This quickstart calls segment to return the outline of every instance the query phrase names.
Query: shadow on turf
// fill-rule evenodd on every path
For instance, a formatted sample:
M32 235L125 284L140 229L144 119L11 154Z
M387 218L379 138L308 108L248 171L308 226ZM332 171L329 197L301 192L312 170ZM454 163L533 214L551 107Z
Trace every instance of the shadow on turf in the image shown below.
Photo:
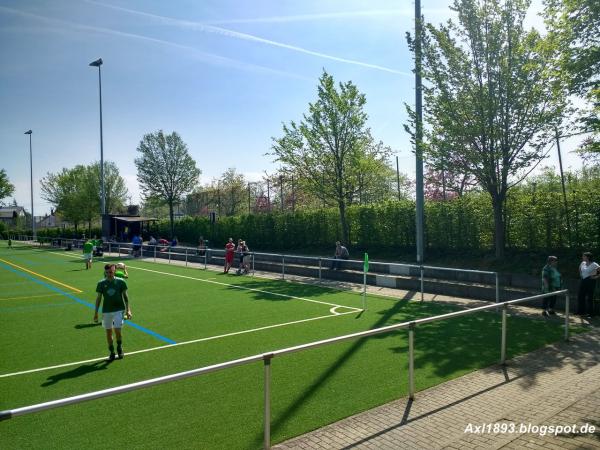
M372 338L380 338L385 336L377 335L379 336L360 338L334 362L300 394L297 397L279 416L272 421L271 426L271 431L274 435L288 420L292 420L297 411L307 402L310 397L315 395L321 387L330 378L362 347ZM393 307L381 313L382 315L370 328L374 329L388 324L391 318L402 310L406 308L408 301L417 294L413 291L407 293L403 298L393 304ZM259 448L264 436L262 433L255 436L255 444Z
M96 327L103 325L99 321L98 323L94 323L78 324L73 327L76 329L84 329Z
M47 387L55 384L61 381L80 377L96 371L105 370L112 363L107 360L103 360L88 364L82 365L74 369L61 373L49 376L45 382L40 385L43 387Z

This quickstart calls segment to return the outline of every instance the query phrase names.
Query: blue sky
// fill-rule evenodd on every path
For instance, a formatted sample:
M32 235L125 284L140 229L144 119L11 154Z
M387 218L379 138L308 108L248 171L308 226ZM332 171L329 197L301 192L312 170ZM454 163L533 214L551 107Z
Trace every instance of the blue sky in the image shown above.
M252 181L277 168L268 153L272 136L281 136L281 123L300 119L309 102L315 101L317 81L324 68L338 81L352 80L367 97L366 109L373 135L397 152L402 172L414 176L414 159L403 125L406 121L403 102L414 103L412 60L403 35L412 30L414 3L407 0L255 0L171 1L73 0L0 0L0 167L5 169L16 190L13 198L30 210L29 140L23 132L32 128L35 215L47 214L51 206L40 198L39 180L49 172L99 160L98 70L87 65L101 56L105 160L115 161L126 181L134 204L140 200L135 167L136 148L143 134L159 130L179 132L202 172L201 183L206 184L232 166ZM437 23L450 18L449 0L421 0L426 20ZM576 156L567 153L575 148L575 142L563 144L565 165L577 168L582 164ZM538 1L532 10L530 25L541 25L534 12L540 9ZM553 156L547 164L556 164Z

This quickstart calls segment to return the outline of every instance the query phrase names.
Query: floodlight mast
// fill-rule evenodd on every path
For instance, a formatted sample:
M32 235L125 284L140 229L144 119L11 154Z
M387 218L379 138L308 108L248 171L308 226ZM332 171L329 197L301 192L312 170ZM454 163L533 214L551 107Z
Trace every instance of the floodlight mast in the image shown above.
M31 200L31 207L32 229L32 237L35 242L36 238L36 231L34 211L33 198L33 180L32 157L32 130L29 130L23 133L29 135L29 139L30 161L30 178Z
M101 189L101 213L102 217L106 214L105 193L104 167L103 148L103 132L102 109L102 99L101 76L101 66L103 62L101 58L89 63L89 66L98 67L99 83L99 99L100 121L100 167Z
M415 0L415 114L416 112L415 129L416 181L416 231L417 263L422 264L424 261L424 197L423 174L423 127L422 104L422 82L421 78L422 62L422 27L421 4L421 0Z

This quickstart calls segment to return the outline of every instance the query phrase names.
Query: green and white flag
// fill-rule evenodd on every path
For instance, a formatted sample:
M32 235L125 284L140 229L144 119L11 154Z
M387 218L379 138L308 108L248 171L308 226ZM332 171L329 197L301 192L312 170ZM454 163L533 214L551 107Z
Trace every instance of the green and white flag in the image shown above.
M367 272L368 272L369 268L369 262L368 253L365 252L364 255L364 271Z

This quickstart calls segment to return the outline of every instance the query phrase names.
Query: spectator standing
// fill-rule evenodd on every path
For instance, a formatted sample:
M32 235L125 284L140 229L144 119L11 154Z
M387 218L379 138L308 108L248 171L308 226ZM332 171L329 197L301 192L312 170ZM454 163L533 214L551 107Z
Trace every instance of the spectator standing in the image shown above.
M236 254L238 255L239 263L238 267L237 274L240 274L243 268L243 240L240 238L238 241L236 249Z
M228 273L234 261L235 245L233 241L233 238L230 238L225 246L225 256L224 273Z
M206 246L207 248L206 242L203 237L204 236L200 236L199 240L198 249L198 255L200 256L204 256L206 252Z
M562 285L562 278L557 268L558 260L557 256L548 256L546 265L542 268L542 292L545 293L556 291L561 289ZM556 314L554 310L556 302L556 296L551 296L543 298L543 310L542 315L547 316Z
M582 253L582 261L579 267L580 279L581 277L578 294L578 314L582 316L586 315L591 318L594 314L594 294L596 282L599 273L600 265L593 261L593 255L589 252Z
M133 238L132 241L132 252L134 257L136 257L140 256L140 252L142 245L143 242L141 238L137 233Z
M245 274L249 274L250 260L251 257L249 248L244 240L242 243L243 246L242 251L242 259L243 273Z

